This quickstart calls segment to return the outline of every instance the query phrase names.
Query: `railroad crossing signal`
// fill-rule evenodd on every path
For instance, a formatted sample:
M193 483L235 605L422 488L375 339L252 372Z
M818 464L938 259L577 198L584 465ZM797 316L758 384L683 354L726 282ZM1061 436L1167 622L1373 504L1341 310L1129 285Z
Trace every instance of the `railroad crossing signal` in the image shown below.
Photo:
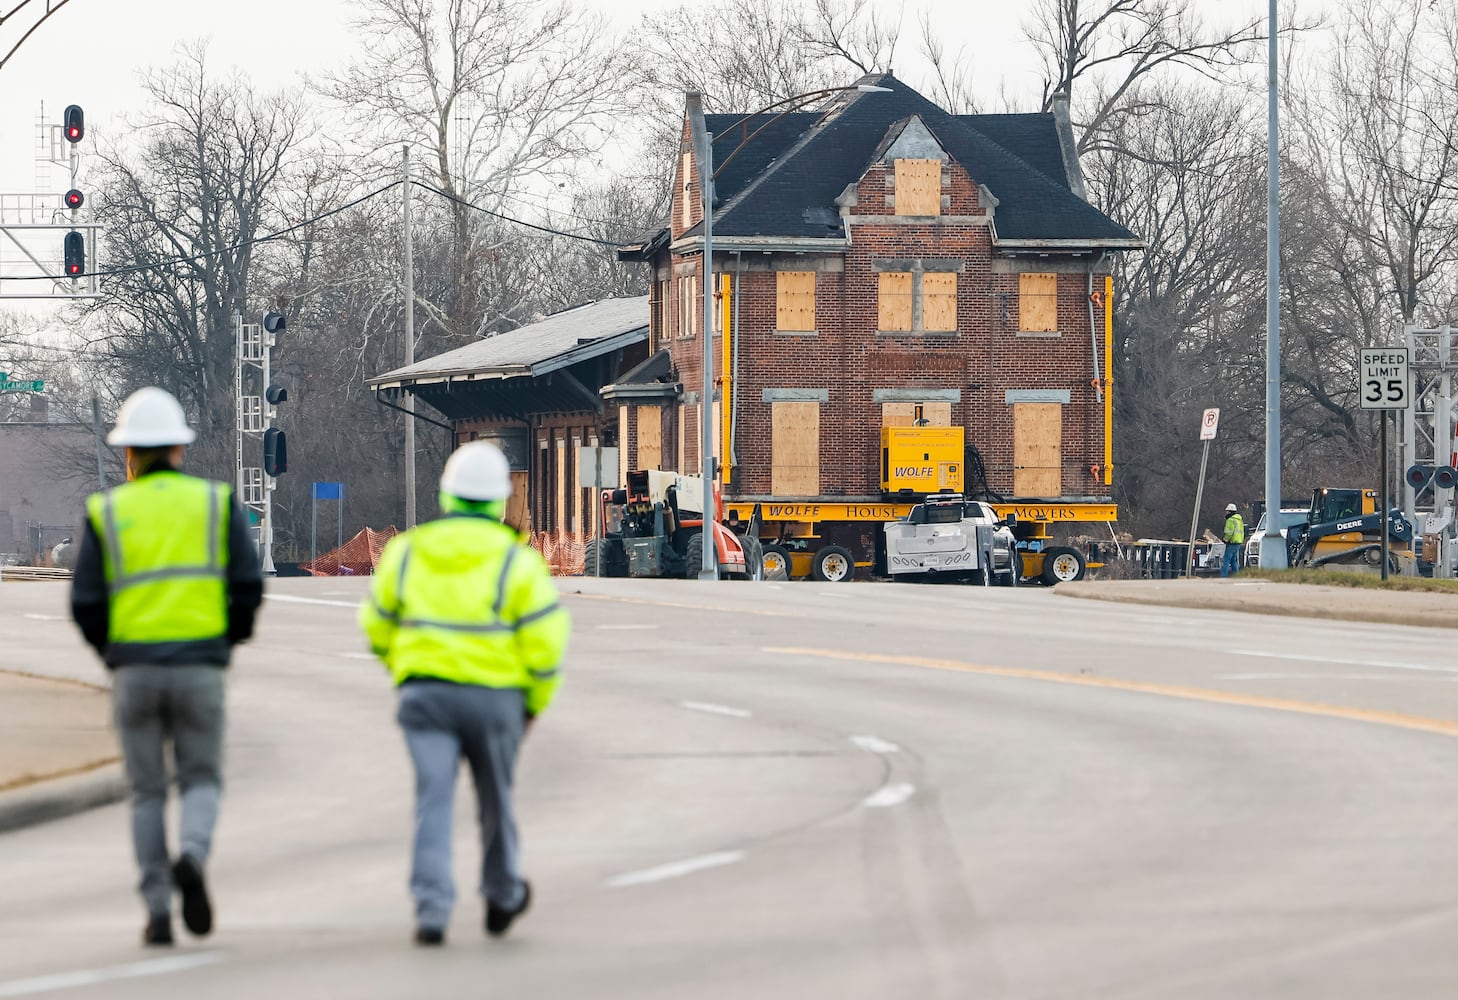
M77 105L69 105L64 112L63 134L66 141L75 144L80 142L84 135L84 114L82 108Z

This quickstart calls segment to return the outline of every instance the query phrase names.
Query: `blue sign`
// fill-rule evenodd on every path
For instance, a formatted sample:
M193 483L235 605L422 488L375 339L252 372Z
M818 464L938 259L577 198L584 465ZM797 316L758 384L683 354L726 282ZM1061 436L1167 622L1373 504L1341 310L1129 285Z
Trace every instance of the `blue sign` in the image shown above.
M344 484L340 482L313 482L312 487L312 499L317 500L342 500L344 495Z

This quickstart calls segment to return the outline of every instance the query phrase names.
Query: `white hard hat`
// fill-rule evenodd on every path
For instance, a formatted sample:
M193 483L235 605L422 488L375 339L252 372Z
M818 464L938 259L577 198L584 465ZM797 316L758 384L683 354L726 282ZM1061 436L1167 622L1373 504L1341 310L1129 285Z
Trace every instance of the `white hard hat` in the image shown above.
M132 447L161 447L191 444L197 435L188 425L185 414L180 404L170 393L155 387L145 387L135 392L124 401L118 412L116 423L106 440L109 445Z
M1238 509L1236 504L1232 503L1228 503L1225 508L1226 513L1232 513L1237 512Z
M512 492L509 462L503 452L494 444L484 441L475 441L462 446L451 455L445 465L440 484L441 491L462 500L477 501L491 501L508 499Z

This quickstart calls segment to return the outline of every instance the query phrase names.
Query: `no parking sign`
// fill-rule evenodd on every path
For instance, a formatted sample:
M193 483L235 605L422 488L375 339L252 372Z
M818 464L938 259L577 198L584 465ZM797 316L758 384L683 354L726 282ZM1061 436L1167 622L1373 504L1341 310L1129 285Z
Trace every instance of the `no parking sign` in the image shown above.
M1201 422L1200 441L1208 441L1216 439L1220 411L1217 407L1204 410Z

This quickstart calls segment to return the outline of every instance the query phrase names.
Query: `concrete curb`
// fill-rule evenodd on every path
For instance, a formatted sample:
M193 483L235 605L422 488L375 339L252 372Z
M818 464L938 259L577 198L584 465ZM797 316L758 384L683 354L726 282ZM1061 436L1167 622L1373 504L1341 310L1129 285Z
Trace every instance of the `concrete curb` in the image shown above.
M8 791L0 792L0 832L10 831L70 816L93 808L118 802L127 796L128 788L121 762L111 761L81 773L43 780Z
M1458 607L1434 607L1432 602L1421 599L1435 595L1384 593L1380 601L1371 600L1372 591L1335 587L1311 587L1304 585L1275 583L1263 588L1260 595L1180 592L1187 585L1178 581L1166 581L1147 589L1123 589L1118 582L1085 581L1057 585L1055 593L1070 598L1201 610L1230 611L1274 616L1374 623L1416 627L1458 629ZM1293 595L1309 599L1313 593L1330 602L1325 604L1296 600L1283 601L1271 588L1289 589Z

